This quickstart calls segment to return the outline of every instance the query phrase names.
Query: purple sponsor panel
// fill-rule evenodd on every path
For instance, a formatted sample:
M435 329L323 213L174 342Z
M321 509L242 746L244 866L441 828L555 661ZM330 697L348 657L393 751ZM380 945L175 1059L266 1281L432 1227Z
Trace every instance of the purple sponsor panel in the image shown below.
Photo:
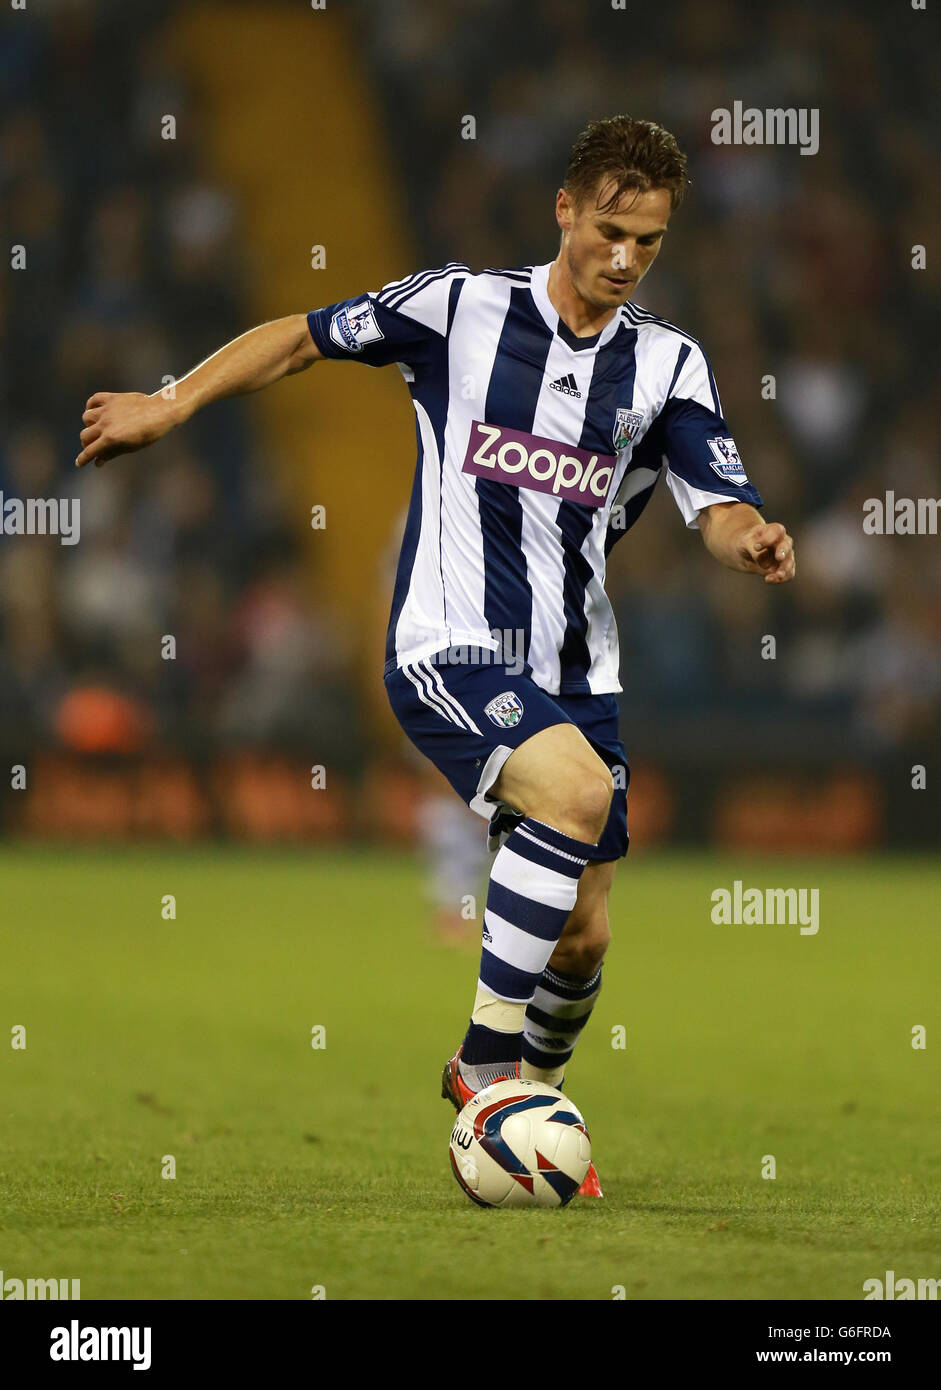
M603 506L607 500L613 479L616 456L597 453L518 430L473 422L462 472L549 494L570 501L597 508Z

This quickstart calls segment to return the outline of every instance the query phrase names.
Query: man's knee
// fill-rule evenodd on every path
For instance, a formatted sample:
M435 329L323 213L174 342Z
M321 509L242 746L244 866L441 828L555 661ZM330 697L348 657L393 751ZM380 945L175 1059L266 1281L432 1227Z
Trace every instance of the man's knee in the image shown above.
M571 814L577 819L580 829L578 837L590 843L597 843L607 823L613 794L613 781L611 772L600 758L596 758L594 764L579 775L572 778L571 791L573 802Z
M591 844L598 843L607 823L613 794L613 782L608 768L598 758L595 764L581 764L566 770L564 777L548 783L534 800L529 814L576 840Z
M510 757L494 788L495 795L517 809L573 838L589 843L597 843L607 823L613 794L613 779L610 770L578 731L571 725L553 727L535 736Z

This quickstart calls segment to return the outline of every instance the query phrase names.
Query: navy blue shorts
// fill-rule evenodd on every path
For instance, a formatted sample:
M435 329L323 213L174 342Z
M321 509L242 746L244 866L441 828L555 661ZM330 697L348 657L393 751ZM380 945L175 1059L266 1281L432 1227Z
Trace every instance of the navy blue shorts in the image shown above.
M607 825L591 858L598 862L618 859L628 853L627 790L630 775L625 750L619 738L617 702L613 694L550 695L536 685L527 671L486 659L491 654L484 650L481 661L467 660L467 647L450 649L387 672L385 684L394 713L408 738L442 773L469 807L488 820L500 811L502 804L488 794L508 757L521 744L539 731L566 721L575 725L612 772L615 787Z

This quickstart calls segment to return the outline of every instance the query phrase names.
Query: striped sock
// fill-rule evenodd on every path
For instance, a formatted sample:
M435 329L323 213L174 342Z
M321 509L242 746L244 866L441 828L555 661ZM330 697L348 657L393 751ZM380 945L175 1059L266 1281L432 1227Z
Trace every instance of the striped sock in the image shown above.
M509 836L493 860L483 928L483 944L477 997L458 1063L463 1080L474 1089L480 1089L500 1075L513 1075L522 1055L522 1033L525 1014L576 901L579 880L594 846L574 839L532 818L525 818Z
M601 988L601 965L589 980L562 973L547 965L532 1001L527 1007L523 1031L521 1076L557 1087L561 1085L566 1065L571 1057L580 1034L589 1018Z

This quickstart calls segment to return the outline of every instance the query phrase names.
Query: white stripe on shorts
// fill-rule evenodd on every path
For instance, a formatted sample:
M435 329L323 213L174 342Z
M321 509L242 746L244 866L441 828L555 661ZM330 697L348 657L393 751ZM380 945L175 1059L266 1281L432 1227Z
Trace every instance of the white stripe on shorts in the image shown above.
M465 720L470 730L480 735L480 730L467 711L444 686L439 672L431 666L429 660L426 658L415 664L430 676L436 690L443 699Z
M431 693L426 693L426 686L420 675L410 670L408 664L403 664L400 668L406 677L414 686L422 702L442 717L459 728L464 728L453 715L447 706L436 696L432 697Z

